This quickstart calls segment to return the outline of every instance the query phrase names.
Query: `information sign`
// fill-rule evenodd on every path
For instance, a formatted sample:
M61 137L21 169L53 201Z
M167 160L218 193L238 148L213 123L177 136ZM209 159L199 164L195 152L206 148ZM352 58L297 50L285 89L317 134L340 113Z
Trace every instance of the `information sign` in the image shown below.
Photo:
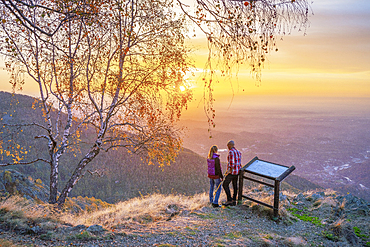
M282 165L258 159L257 155L256 157L246 164L241 170L239 174L239 190L238 201L241 202L243 198L256 202L268 207L272 208L274 213L274 218L278 218L279 198L280 182L293 171L296 170L294 166L289 167ZM265 185L269 186L274 188L274 205L270 205L247 196L243 195L243 180L245 179ZM261 178L266 178L272 180L273 184L269 183L259 180ZM256 179L248 176L248 174L252 174L258 177Z

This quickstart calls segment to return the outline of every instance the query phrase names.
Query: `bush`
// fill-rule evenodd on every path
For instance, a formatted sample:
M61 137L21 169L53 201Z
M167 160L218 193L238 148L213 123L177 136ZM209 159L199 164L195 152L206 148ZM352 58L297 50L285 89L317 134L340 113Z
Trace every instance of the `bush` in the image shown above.
M93 240L97 239L97 237L92 235L92 234L87 231L82 231L81 233L71 236L70 236L66 239L71 240L77 240L86 241Z
M336 241L335 242L339 240L339 237L334 235L333 233L330 233L326 231L323 231L322 234L324 237L332 241Z

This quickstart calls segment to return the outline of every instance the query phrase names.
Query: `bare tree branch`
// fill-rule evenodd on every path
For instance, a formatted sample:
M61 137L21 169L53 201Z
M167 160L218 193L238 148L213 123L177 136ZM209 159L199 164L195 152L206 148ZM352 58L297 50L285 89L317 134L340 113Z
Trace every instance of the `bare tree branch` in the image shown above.
M27 165L35 163L39 161L42 161L46 163L50 164L50 161L48 160L43 159L39 158L36 159L31 161L30 161L11 163L0 163L0 167L10 166L15 165Z

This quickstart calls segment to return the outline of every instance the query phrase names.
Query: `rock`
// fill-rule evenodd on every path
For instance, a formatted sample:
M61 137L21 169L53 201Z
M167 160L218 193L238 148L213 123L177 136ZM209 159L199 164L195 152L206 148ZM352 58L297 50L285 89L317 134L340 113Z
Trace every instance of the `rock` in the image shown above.
M301 193L297 195L294 199L294 201L303 202L301 201L306 201L306 197Z
M264 186L262 190L266 192L273 191L273 188L268 186Z
M7 192L5 187L3 183L0 181L0 193L6 193Z
M102 227L103 226L97 225L91 225L93 226L89 226L86 230L86 231L96 234L101 234L105 232L107 230Z
M174 204L171 204L170 206L169 204L165 210L165 213L170 215L169 216L167 219L167 221L171 220L173 217L179 214L180 214L180 210L178 206Z
M321 195L319 196L325 197L325 192L321 192L323 191L315 193L319 195Z
M359 240L353 229L353 227L347 222L343 219L338 219L338 220L330 225L329 228L335 235L336 236L340 237L344 237L351 246L356 246L359 244Z
M5 188L5 193L14 194L19 193L27 199L40 200L46 203L48 202L48 190L45 185L41 181L35 182L17 171L11 169L7 169L0 173L0 191L4 193Z
M339 196L337 197L338 201L342 202L345 201L346 207L347 208L354 208L358 207L362 205L366 205L369 203L364 200L352 195L350 192L349 194L348 194L344 196Z
M188 216L190 213L190 211L188 210L182 210L180 214L180 216Z
M84 225L78 225L76 226L71 228L70 230L73 231L81 231L86 229L88 227Z
M350 193L349 193L345 195L344 198L346 201L346 202L351 204L352 203L356 203L358 200L358 198L354 196Z
M311 201L315 202L316 201L320 199L323 199L325 195L324 192L319 192L312 194L308 199Z
M346 214L347 213L356 214L362 216L369 216L370 214L370 206L368 202L349 193L350 194L348 194L344 196L340 196L336 197L339 203L345 205L339 208L340 209L336 208L338 209L336 210L342 214L345 213L341 211L345 211Z
M287 246L306 246L307 244L307 242L301 237L289 237L285 239L284 238L283 243Z
M202 213L207 213L211 211L213 209L211 209L207 207L204 207L198 210L195 210L195 212L198 211Z
M170 204L170 206L169 204L165 210L165 213L168 214L179 214L180 212L180 210L178 206L174 204Z
M39 226L36 226L32 227L29 229L31 233L36 234L41 234L45 232L44 229L43 229Z
M280 201L284 201L287 200L287 196L285 195L281 192L279 194L279 199Z
M343 234L346 239L351 245L351 246L355 246L359 244L359 240L354 231L353 232L353 228L349 225L347 225L343 230Z
M365 205L363 205L359 206L356 210L356 212L358 215L365 216L369 216L370 214L370 210L369 206Z

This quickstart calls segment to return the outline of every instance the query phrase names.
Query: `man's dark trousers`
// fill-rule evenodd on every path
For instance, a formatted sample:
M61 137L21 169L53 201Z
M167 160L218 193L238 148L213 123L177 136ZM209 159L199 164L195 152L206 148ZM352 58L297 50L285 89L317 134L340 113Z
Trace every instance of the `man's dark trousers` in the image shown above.
M227 196L227 202L236 201L237 193L238 189L237 186L238 188L237 182L238 184L238 175L236 175L228 174L225 178L223 183L223 187ZM230 182L232 182L233 188L233 197L231 197L230 189L229 186Z

